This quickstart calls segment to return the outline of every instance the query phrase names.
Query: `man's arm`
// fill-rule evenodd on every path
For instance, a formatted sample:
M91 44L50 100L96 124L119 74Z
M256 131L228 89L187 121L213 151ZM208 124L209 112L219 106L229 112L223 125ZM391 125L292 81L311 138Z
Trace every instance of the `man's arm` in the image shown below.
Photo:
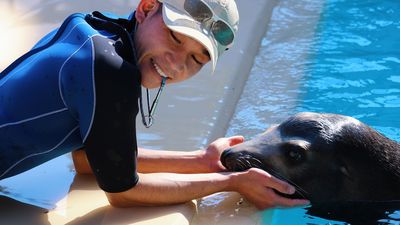
M231 136L233 137L220 138L210 144L205 150L189 151L158 151L139 148L138 155L138 172L143 173L167 172L174 173L204 173L221 172L225 170L220 161L220 157L223 150L233 147L235 145L242 143L244 140L243 136Z
M212 172L210 166L211 162L206 159L204 151L200 150L187 152L175 151L152 150L148 149L138 148L138 162L137 169L139 173L155 173L160 172L183 173L191 173ZM84 149L80 149L72 152L72 158L74 163L75 169L78 174L93 174Z
M262 209L279 206L291 206L308 204L307 200L295 200L284 198L276 194L271 187L283 193L291 194L295 191L290 185L277 179L260 169L253 168L243 172L195 174L175 174L167 173L145 174L139 174L139 181L136 186L124 192L116 193L106 193L111 205L118 207L143 206L153 206L182 203L218 192L225 191L235 191L240 193L248 200L254 204L257 208Z
M139 149L138 166L139 172L143 171L148 172L139 174L139 182L132 188L124 192L116 193L106 193L110 203L111 204L118 207L125 207L139 205L160 205L180 203L188 201L222 191L235 191L240 193L247 199L261 209L279 206L291 206L309 204L304 200L293 200L281 197L275 193L273 188L283 193L292 193L294 189L290 185L270 175L266 172L255 168L242 172L218 173L214 171L222 171L224 166L220 165L219 157L222 151L236 144L243 142L243 137L239 136L227 138L221 138L215 141L208 147L206 151L182 152L178 152L158 151ZM73 157L77 172L92 173L84 151L74 151ZM170 170L197 174L160 173L149 173L154 171L158 172ZM199 160L199 156L207 158L205 161ZM212 171L211 173L200 172L201 170ZM210 164L207 160L215 162Z
M209 145L206 150L188 151L171 151L153 150L138 148L138 163L137 168L139 173L155 173L159 172L180 173L201 173L220 172L224 170L224 168L219 160L222 151L235 145L243 142L244 138L241 136L233 136L231 137L218 139ZM92 172L84 150L78 150L71 153L75 167L77 173L84 174L91 174Z

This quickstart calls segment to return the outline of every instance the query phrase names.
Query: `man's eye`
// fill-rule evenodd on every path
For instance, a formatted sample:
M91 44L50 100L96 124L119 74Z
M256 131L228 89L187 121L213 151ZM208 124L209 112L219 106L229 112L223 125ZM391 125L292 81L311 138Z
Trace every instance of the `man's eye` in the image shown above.
M193 60L198 64L202 66L204 64L199 60L193 55L192 56Z
M173 31L170 31L170 33L175 42L178 42L176 43L181 44L181 42L176 36Z

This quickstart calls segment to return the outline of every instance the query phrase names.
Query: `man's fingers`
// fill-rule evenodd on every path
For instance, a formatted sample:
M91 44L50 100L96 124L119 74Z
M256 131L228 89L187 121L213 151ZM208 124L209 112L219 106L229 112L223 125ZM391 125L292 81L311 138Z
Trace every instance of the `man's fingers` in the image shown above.
M260 196L264 196L262 200L259 196L250 196L253 197L253 202L258 209L263 210L267 208L272 208L274 207L283 208L301 206L309 205L311 203L307 200L303 199L291 199L281 196L269 188L265 188L263 192L260 192Z
M266 186L267 186L276 190L280 192L285 194L289 194L290 195L295 193L295 188L291 185L286 182L279 179L273 176L269 175Z
M263 179L264 183L263 184L265 187L274 189L281 193L288 194L290 195L295 193L295 191L296 191L294 187L288 183L275 177L268 173L260 169L256 168L251 168L250 170L249 168L249 173L254 173L259 174L261 173L264 178Z
M244 142L244 137L239 135L237 136L233 136L229 137L219 138L210 144L209 148L213 148L217 149L224 150L233 146Z
M307 200L303 199L291 199L283 197L275 193L273 193L273 197L271 198L274 198L274 205L278 207L291 207L308 205L311 203Z
M228 138L228 142L230 147L232 147L233 146L244 142L244 137L239 135L237 136L232 136Z

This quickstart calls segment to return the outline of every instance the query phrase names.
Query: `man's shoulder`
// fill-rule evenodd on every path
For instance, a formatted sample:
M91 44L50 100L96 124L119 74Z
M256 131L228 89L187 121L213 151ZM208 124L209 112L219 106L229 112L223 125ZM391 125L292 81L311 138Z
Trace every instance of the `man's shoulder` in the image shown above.
M115 40L111 38L104 36L93 36L94 49L95 67L99 71L110 73L117 73L119 74L124 73L135 74L139 77L139 71L137 68L136 64L127 60L128 51L133 51L130 49L126 48L123 44L119 39Z

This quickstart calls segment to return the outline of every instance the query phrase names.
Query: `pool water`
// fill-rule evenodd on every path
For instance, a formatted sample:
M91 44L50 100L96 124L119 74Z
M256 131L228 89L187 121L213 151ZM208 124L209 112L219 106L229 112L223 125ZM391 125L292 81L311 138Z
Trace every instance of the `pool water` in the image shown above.
M296 111L324 111L350 115L368 124L392 139L400 140L400 121L398 117L400 110L400 50L398 46L400 39L400 15L398 11L400 7L400 1L393 0L376 1L372 0L352 1L336 1L328 0L325 5L321 20L318 26L313 53L308 62L306 76L302 85L302 101Z
M357 1L331 0L320 1L310 0L293 1L289 0L279 2L273 13L270 27L263 40L262 45L229 128L227 135L242 134L249 139L272 125L297 112L307 111L337 113L352 116L369 125L390 138L399 141L400 137L400 82L400 49L398 45L400 40L400 0L361 0ZM292 209L268 210L262 213L262 224L331 224L341 224L345 222L324 219L307 215L307 208L296 208ZM397 210L388 211L380 221L390 224L399 224L400 204Z

